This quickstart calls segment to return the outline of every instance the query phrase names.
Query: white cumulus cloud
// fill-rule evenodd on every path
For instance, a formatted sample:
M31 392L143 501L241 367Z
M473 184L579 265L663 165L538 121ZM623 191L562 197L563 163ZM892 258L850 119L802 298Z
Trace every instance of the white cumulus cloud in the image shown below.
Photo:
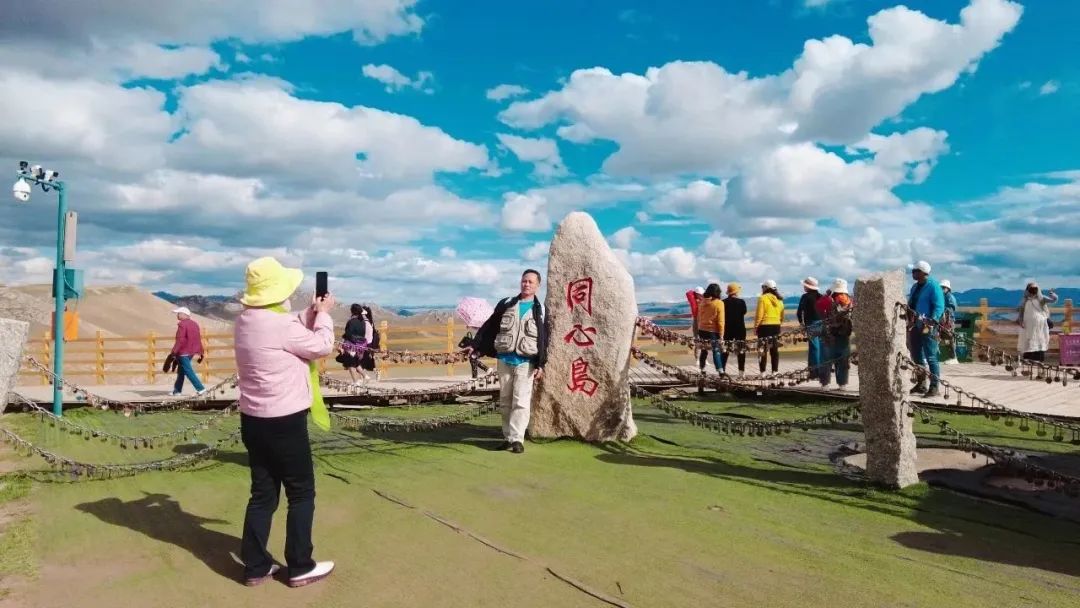
M384 64L379 65L367 64L362 67L362 74L366 77L379 81L385 85L385 90L389 93L397 92L407 88L424 92L426 94L433 94L435 90L429 86L434 79L433 73L429 71L419 71L415 77L409 77L390 65Z

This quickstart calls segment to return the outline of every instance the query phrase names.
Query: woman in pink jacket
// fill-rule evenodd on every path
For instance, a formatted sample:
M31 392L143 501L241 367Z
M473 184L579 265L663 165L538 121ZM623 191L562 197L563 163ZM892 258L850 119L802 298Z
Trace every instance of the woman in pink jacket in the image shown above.
M235 353L240 395L241 435L248 453L251 476L251 491L244 522L241 552L245 585L254 586L272 578L279 568L266 547L282 485L288 501L285 554L289 587L303 586L323 579L334 569L334 562L313 562L312 528L315 505L315 482L307 419L314 398L309 362L330 355L334 342L333 323L329 313L336 301L329 294L298 314L289 314L289 298L304 279L302 271L283 267L275 258L266 257L254 261L247 266L245 291L241 300L245 307L235 324Z

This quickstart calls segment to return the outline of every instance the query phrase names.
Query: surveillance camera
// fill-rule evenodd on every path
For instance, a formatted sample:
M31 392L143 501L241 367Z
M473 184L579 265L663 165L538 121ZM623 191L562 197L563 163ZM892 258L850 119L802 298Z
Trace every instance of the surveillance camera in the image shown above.
M21 178L13 184L13 195L16 200L20 202L25 202L29 201L31 192L31 185Z
M30 170L32 176L39 179L43 179L43 169L41 165L33 165Z
M45 181L50 182L55 180L59 178L59 172L54 170L46 170L44 173L44 177Z
M21 173L25 173L28 169L29 163L26 161L20 161L19 164L19 170Z

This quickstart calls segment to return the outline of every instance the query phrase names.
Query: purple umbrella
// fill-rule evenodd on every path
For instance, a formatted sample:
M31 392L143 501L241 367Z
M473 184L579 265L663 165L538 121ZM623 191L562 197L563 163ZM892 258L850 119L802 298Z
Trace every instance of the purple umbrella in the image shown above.
M466 297L460 300L457 306L456 311L457 316L464 322L467 327L480 327L491 315L494 311L494 307L482 298Z

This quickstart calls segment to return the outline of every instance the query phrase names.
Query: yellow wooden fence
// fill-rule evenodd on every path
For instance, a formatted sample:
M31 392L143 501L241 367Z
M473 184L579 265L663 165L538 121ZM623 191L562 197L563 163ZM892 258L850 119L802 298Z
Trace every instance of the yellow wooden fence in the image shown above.
M65 341L64 376L77 383L107 384L111 380L126 384L134 378L153 384L167 376L161 369L173 345L173 336L152 333L136 336L107 336L99 331L94 337ZM424 352L456 352L459 336L466 330L451 317L445 324L420 326L392 325L384 321L379 324L382 350ZM226 378L235 373L233 334L211 333L202 335L204 359L195 367L202 378ZM52 365L52 335L47 331L42 337L30 339L25 352L50 369ZM24 362L19 371L19 382L23 384L37 380L44 384L50 383L47 375ZM377 360L380 369L426 365L422 363L393 363ZM321 371L333 366L334 354L319 361ZM454 365L444 365L446 375L454 375Z

